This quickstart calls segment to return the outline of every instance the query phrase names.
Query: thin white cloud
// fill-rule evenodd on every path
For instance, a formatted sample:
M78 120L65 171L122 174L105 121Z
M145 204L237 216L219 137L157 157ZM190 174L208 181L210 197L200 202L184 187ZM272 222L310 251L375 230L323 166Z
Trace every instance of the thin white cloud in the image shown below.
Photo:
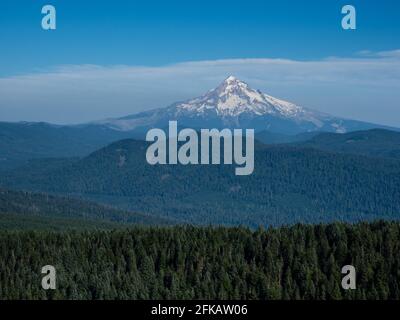
M400 50L373 52L365 51L352 58L330 57L322 60L310 61L300 61L284 59L233 59L187 62L158 67L130 66L67 65L30 74L0 78L0 120L7 121L44 121L60 123L78 123L98 119L125 115L152 108L165 106L177 100L181 100L198 95L215 86L227 76L232 74L248 82L251 86L273 95L319 110L341 116L400 126Z
M367 50L365 50L358 52L359 57L360 56L369 57L378 57L391 58L400 59L400 49L396 50L386 51L375 52Z

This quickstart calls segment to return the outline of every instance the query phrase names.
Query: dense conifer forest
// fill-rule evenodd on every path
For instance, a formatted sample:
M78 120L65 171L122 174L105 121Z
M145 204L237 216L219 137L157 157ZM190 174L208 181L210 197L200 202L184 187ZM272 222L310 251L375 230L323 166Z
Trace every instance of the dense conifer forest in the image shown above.
M375 222L351 225L338 223L325 225L298 225L286 227L253 230L243 228L187 227L137 227L125 230L65 232L33 231L0 231L0 299L400 299L400 222ZM55 266L57 271L57 289L44 291L41 287L41 267L49 264ZM341 267L348 264L354 265L357 272L357 290L344 290L341 286Z
M27 229L52 230L81 229L110 229L124 227L130 224L145 225L160 225L173 223L165 219L139 213L120 210L107 206L100 205L95 203L82 200L39 193L9 190L0 188L0 229L13 230Z
M231 165L171 165L149 165L145 158L147 144L143 141L122 140L97 151L83 159L74 161L46 160L41 165L39 160L0 176L0 185L7 189L28 190L80 198L117 207L124 210L144 213L183 223L208 225L213 224L233 226L243 225L255 228L261 225L265 227L299 223L315 223L372 221L377 219L400 220L400 160L389 158L375 158L300 147L256 145L254 174L245 177L236 176Z
M307 142L274 146L256 144L255 173L246 178L235 176L230 166L149 166L144 158L146 142L133 140L121 140L82 158L22 158L17 168L0 168L0 280L0 299L323 299L400 299L400 171L398 133L372 131L344 135L322 134ZM43 290L41 268L52 264L57 270L57 290ZM343 275L340 271L345 264L356 267L356 290L344 290L341 285Z

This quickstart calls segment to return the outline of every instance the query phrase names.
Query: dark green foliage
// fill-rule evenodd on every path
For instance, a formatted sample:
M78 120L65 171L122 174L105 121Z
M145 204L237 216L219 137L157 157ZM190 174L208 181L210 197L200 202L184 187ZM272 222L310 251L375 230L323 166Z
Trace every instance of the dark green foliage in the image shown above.
M307 132L306 132L294 135L287 135L279 133L276 133L268 131L259 131L261 132L256 132L255 137L257 140L265 144L276 144L293 143L298 142L307 141L321 133L317 131Z
M159 218L149 215L129 212L81 200L27 192L5 190L0 188L0 229L44 229L64 229L68 227L75 229L112 228L118 227L118 223L153 224L161 225L171 223L165 219Z
M157 228L135 228L130 230L62 233L0 231L0 299L250 299L400 299L400 224L392 222L377 222L352 225L338 224L308 226L302 225L273 229L252 231L242 228L205 228L183 227ZM57 270L57 290L41 290L41 267L48 264L54 265ZM357 273L357 289L345 291L341 287L341 268L347 264L355 265Z
M29 215L7 214L0 213L0 230L47 230L52 231L87 230L96 230L126 228L128 224L119 223L101 219L93 219L71 218Z
M252 227L288 224L301 222L312 223L338 221L353 222L363 220L386 219L400 219L400 161L395 159L374 158L289 146L278 146L268 147L261 144L257 145L255 156L255 172L249 176L234 176L234 165L162 165L150 166L145 159L147 145L144 141L123 140L102 149L81 160L50 170L47 174L41 171L21 168L0 177L0 183L9 188L36 190L44 192L70 194L117 206L121 208L175 219L181 222L204 224L246 225Z
M40 158L55 157L68 157L85 156L99 148L103 147L112 142L128 137L133 138L138 136L132 133L117 131L98 125L60 126L44 123L14 123L0 122L0 169L7 168L12 168L24 164L27 160Z
M350 132L345 134L329 133L321 133L313 137L307 141L298 143L298 146L310 147L333 152L338 152L363 155L374 157L380 157L400 159L400 132L392 131L381 129L372 129L374 130Z

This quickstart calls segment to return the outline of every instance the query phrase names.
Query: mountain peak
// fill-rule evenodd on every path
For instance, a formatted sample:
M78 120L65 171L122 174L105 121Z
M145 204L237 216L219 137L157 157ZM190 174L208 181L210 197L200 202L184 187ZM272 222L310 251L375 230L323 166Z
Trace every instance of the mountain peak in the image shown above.
M253 89L246 83L230 75L217 87L209 91L204 95L187 101L180 104L176 107L178 111L198 113L205 113L214 112L219 116L225 117L230 116L236 117L244 113L254 115L259 115L272 114L285 116L292 115L299 112L301 108L293 104L267 95L258 90Z
M227 77L216 89L220 91L223 90L232 89L234 88L239 89L239 88L243 89L248 88L248 87L247 83L244 82L231 75L232 76Z
M244 82L231 75L229 76L224 80L222 84L232 84L237 83L235 84L241 83L245 84Z
M230 75L224 80L227 81L233 81L237 80L235 76L231 75Z
M158 127L162 128L168 126L168 121L175 120L182 126L197 128L252 128L259 131L267 130L271 132L287 134L295 134L305 132L319 131L340 132L368 129L379 126L361 122L349 120L332 116L285 101L266 94L258 90L252 89L247 83L240 80L233 75L229 75L215 88L198 97L175 103L167 107L143 112L116 119L110 119L98 122L111 128L123 131Z
M237 77L236 79L235 77L231 75L227 77L224 81L225 82L230 82L237 81Z

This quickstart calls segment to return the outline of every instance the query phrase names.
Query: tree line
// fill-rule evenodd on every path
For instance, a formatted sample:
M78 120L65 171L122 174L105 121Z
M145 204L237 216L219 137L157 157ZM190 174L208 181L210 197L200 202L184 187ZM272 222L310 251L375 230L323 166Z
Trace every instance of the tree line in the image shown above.
M124 230L59 232L43 231L0 231L0 299L323 299L400 299L400 223L379 221L374 223L344 224L297 225L286 227L253 230L242 228L176 226L172 227L136 227ZM57 271L57 290L43 290L41 286L42 275L40 271L43 265L53 265ZM345 265L353 265L356 269L356 290L344 290L341 286L341 268Z

